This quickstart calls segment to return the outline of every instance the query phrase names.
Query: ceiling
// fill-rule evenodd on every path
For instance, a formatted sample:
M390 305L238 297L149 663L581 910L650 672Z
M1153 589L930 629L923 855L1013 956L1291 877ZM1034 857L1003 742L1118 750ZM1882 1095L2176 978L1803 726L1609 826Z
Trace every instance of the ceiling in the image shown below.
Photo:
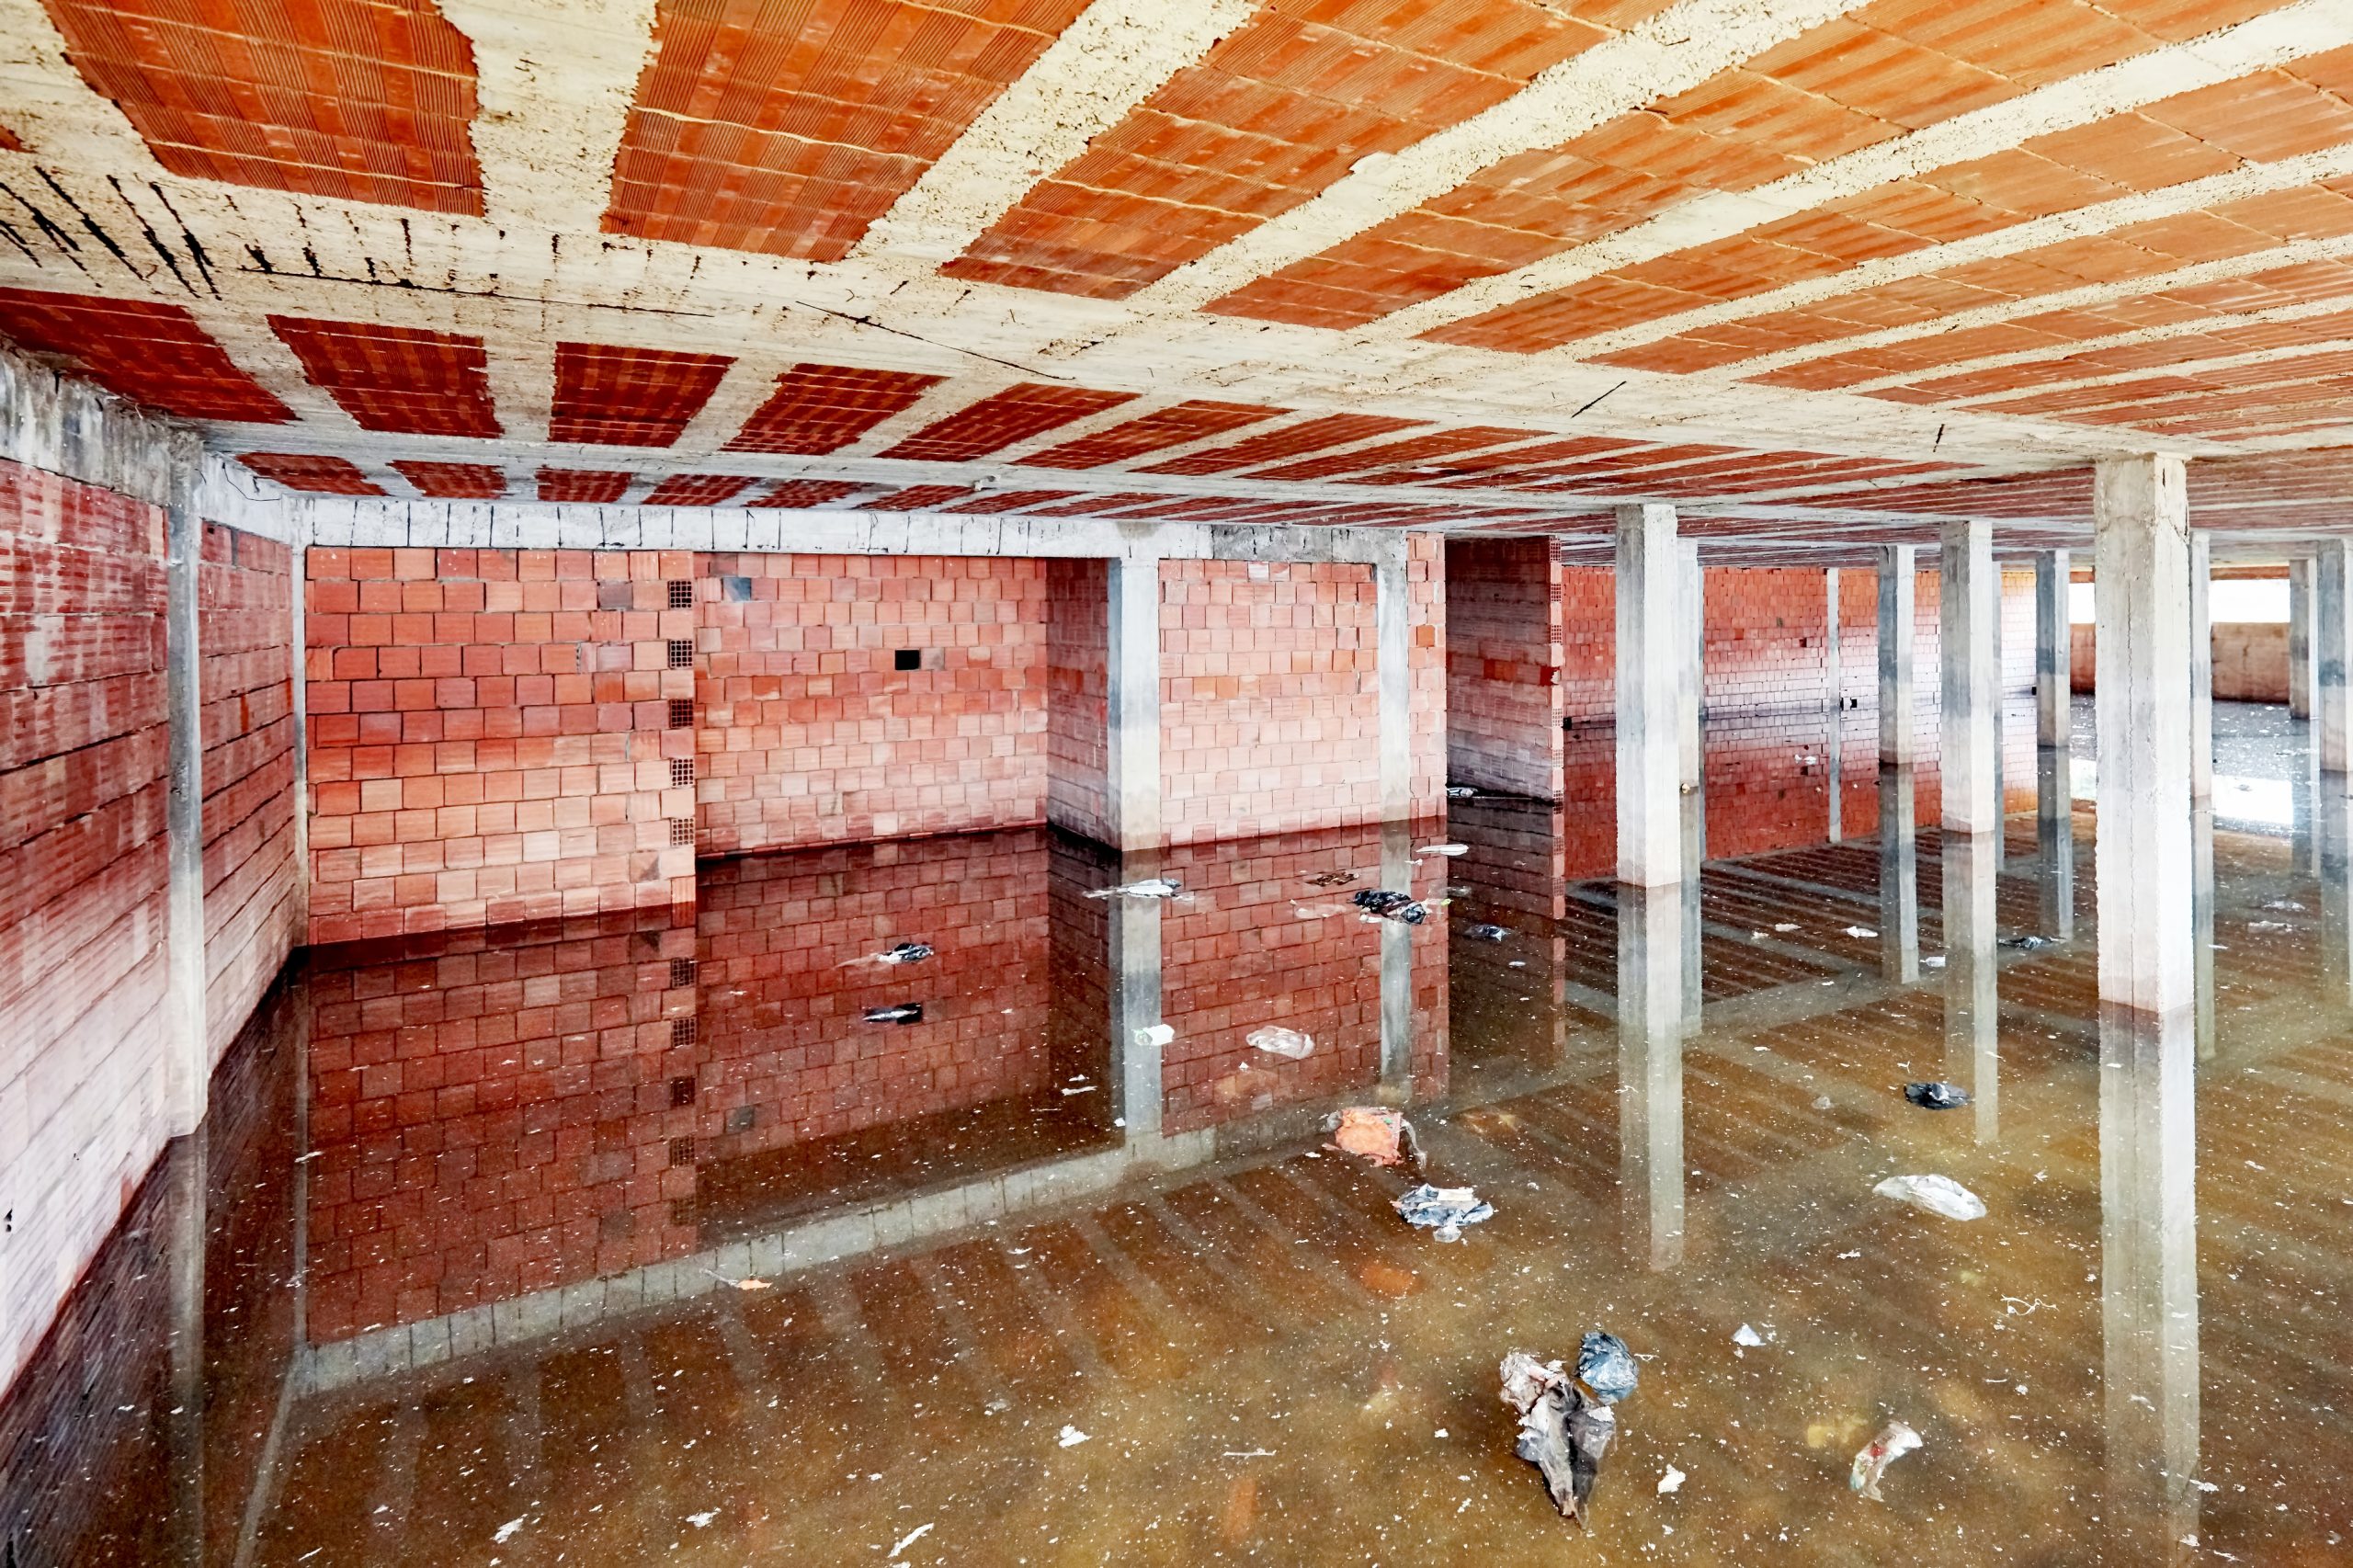
M2353 0L0 0L0 338L185 419L267 482L316 493L1593 532L1625 500L1673 501L1703 537L1781 551L1928 535L1947 517L1992 517L2006 547L2083 541L2094 457L2160 449L2191 457L2193 520L2250 548L2344 528L2353 452Z

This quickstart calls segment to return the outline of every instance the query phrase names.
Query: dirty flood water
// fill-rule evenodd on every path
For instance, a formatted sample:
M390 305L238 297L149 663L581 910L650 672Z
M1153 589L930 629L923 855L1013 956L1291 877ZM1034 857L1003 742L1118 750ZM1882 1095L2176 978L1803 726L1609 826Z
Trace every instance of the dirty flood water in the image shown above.
M2346 802L2319 798L2285 742L2287 822L2211 820L2210 981L2172 1039L2097 1016L2091 817L2054 854L2016 813L2000 856L1924 831L1907 859L1864 837L1708 863L1697 887L1637 892L1560 874L1574 808L1488 796L1451 801L1449 821L1116 857L1037 830L764 857L709 868L700 909L679 924L599 920L310 954L274 993L216 1088L214 1119L150 1181L6 1418L10 1561L295 1564L1501 1562L2341 1563L2353 1558L2353 926ZM1569 1361L1589 1329L1621 1336L1639 1367L1582 1525L1562 1517L1515 1441L1496 1369L1509 1350ZM1402 1108L1439 1187L1469 1187L1495 1211L1444 1243L1392 1209L1420 1178L1330 1148L1324 1120L1349 1105ZM1983 1201L1966 1221L1873 1193L1887 1178L1937 1175ZM1917 903L1914 980L1884 931L1893 873ZM1859 1496L1849 1468L1894 1422L1918 1436ZM1370 914L1352 894L1387 888L1425 905L1418 925ZM1994 924L1948 944L1943 915L1991 892ZM1969 1092L1951 1110L1906 1100L1919 1081Z

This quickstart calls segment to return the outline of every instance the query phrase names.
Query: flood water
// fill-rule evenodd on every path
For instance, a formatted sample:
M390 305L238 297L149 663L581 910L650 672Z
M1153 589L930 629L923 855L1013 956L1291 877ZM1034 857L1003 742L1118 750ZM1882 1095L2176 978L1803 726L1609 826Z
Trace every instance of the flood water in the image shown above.
M278 988L216 1087L214 1118L152 1180L5 1420L10 1562L498 1563L2343 1562L2353 1559L2353 824L2304 771L2302 726L2223 709L2200 1006L2165 1030L2098 1016L2091 815L2057 840L2018 814L2001 846L1919 834L1908 857L1867 837L1708 862L1699 886L1641 894L1560 874L1581 806L1456 799L1447 821L1118 857L1040 830L821 850L706 866L699 909L680 924L610 919L311 953ZM1621 1335L1642 1367L1583 1527L1554 1513L1497 1392L1507 1350L1569 1358L1592 1327ZM1411 1178L1325 1147L1324 1116L1351 1104L1402 1107L1442 1185L1472 1185L1496 1213L1449 1245L1392 1211ZM1984 1199L1984 1219L1952 1221L1872 1193L1891 1175L1947 1175ZM1854 1452L1892 1419L1919 1433L1872 1503L1848 1491ZM1421 924L1368 917L1352 895L1387 886L1425 903ZM1933 1078L1972 1091L1963 1109L1915 1109L1904 1085ZM1092 895L1150 875L1182 886L1170 900Z

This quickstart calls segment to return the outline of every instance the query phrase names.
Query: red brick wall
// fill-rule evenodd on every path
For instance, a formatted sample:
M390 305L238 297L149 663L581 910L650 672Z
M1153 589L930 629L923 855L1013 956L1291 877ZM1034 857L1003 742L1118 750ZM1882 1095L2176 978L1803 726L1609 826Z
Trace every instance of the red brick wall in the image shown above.
M165 704L165 517L159 507L4 460L0 464L0 858L5 858L5 906L0 906L0 1171L7 1171L10 1223L0 1276L0 1387L9 1381L137 1188L163 1143L164 1024L168 732Z
M1448 597L1447 690L1448 772L1453 782L1542 799L1556 799L1560 787L1558 756L1561 733L1561 597L1554 581L1553 547L1548 539L1449 541L1445 561Z
M692 902L692 847L671 826L694 818L692 727L671 725L668 701L694 697L693 668L671 664L673 645L692 658L695 609L669 608L668 583L693 580L693 558L686 552L321 549L310 551L307 618L313 868L310 937L316 942Z
M1162 756L1165 828L1170 844L1259 835L1380 817L1380 774L1375 587L1372 568L1360 564L1167 561L1162 567Z
M1042 823L1047 778L1047 574L1043 561L1024 559L722 554L699 557L697 679L703 779L698 790L701 850L708 855ZM921 653L919 670L896 671L893 654L903 648Z
M698 1131L714 1158L777 1148L1043 1089L1048 1085L1048 837L1042 831L850 846L707 865L699 913L704 1051L700 1054ZM874 964L870 956L901 940L929 942L936 956L912 965ZM923 1021L905 1025L865 1022L867 1010L909 1002L924 1006Z
M644 915L606 915L506 932L494 946L478 930L319 954L312 979L310 1137L308 1329L314 1341L341 1338L692 1251L693 1158L673 1164L670 1139L694 1133L694 1107L672 1108L670 1079L693 1074L695 995L693 927L644 924Z
M1050 619L1047 658L1048 747L1047 816L1052 823L1107 844L1112 837L1107 796L1109 562L1092 559L1067 559L1046 562Z
M300 869L295 862L291 622L291 551L286 545L208 522L199 578L207 999L210 1053L219 1058L303 934Z

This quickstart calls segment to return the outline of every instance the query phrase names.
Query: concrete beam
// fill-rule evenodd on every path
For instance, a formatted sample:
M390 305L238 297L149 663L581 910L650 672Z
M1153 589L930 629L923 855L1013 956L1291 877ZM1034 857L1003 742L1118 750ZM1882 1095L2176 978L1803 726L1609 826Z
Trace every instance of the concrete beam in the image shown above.
M2191 905L2189 562L2184 465L2177 457L2154 455L2102 460L2094 471L2097 617L2098 830L2097 838L2101 1005L2156 1015L2187 1010L2194 1001Z
M1661 886L1683 878L1678 705L1683 642L1690 631L1679 614L1681 560L1676 539L1676 513L1670 506L1643 505L1618 507L1615 587L1618 881L1640 886Z
M1994 718L2001 694L1995 631L1999 580L1991 555L1991 526L1982 520L1946 524L1941 535L1939 602L1942 742L1940 759L1941 823L1946 833L1994 834L2001 829Z

